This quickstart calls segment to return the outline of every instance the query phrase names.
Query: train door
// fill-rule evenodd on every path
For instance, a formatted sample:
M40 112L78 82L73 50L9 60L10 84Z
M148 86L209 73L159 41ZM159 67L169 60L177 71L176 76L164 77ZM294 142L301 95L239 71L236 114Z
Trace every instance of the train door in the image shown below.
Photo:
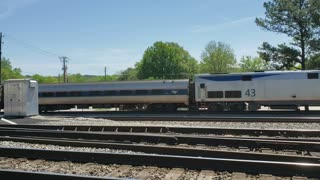
M203 102L204 102L207 96L206 87L204 83L200 83L199 90L199 97L202 103Z

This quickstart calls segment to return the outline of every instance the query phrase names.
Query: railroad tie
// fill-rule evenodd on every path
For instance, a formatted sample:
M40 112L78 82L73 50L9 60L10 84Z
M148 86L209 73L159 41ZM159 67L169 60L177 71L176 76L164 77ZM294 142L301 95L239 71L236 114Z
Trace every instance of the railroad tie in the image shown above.
M145 179L151 176L158 168L156 167L148 167L144 169L135 176L135 178L140 179Z
M309 178L306 177L294 176L293 175L292 180L307 180Z
M175 180L179 179L179 177L183 174L185 170L181 168L174 168L172 169L171 169L169 173L165 176L164 180Z
M120 166L116 169L112 171L112 172L107 175L109 177L119 177L126 172L128 172L132 166L126 165L122 165Z
M233 173L232 174L232 180L247 180L247 177L245 173L241 173L235 172Z
M203 170L199 173L199 177L198 175L197 180L211 180L215 178L216 176L217 178L217 174L213 171L207 170Z
M259 180L275 180L275 177L273 175L267 174L260 174L259 176Z

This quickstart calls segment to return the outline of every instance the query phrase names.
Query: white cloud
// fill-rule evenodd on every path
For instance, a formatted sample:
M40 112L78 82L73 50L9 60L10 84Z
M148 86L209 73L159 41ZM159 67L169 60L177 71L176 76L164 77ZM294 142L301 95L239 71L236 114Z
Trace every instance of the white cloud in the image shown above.
M242 25L249 22L253 22L256 17L257 16L253 16L249 17L244 17L240 19L229 21L228 21L224 23L217 24L211 25L197 25L194 27L193 27L191 31L194 32L198 33L203 32L209 32L213 31L222 30L226 28L230 28L236 26Z
M10 16L14 14L16 11L29 5L37 1L38 0L1 0L0 7L0 20Z

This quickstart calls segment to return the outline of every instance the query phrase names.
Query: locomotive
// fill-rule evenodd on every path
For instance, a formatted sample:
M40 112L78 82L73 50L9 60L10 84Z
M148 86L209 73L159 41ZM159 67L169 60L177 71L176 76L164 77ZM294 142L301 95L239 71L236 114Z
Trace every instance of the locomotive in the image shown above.
M306 70L304 71L269 71L222 74L201 74L195 75L194 79L138 81L124 81L93 83L46 84L39 84L39 107L40 111L46 111L62 109L69 109L76 106L79 108L87 108L91 106L94 108L104 108L117 107L123 110L164 111L175 111L179 108L186 108L189 110L196 110L203 109L214 112L229 111L257 111L262 106L267 106L271 108L292 108L296 109L300 106L307 105L320 105L320 91L319 70Z

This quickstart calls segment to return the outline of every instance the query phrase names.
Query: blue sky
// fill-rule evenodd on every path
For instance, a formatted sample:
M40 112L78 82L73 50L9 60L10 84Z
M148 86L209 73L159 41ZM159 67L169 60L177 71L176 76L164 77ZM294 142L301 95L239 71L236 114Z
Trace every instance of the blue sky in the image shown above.
M255 25L254 21L255 17L264 17L263 0L130 0L0 0L0 31L4 33L3 56L10 59L14 67L20 67L24 74L58 75L62 73L59 56L66 56L70 58L68 65L68 73L76 73L98 75L103 75L105 65L109 74L115 74L133 65L142 58L144 50L156 41L166 41L178 43L199 61L205 45L210 41L221 41L231 45L238 59L245 55L257 56L257 48L265 41L275 44L287 41L286 36L265 31Z

